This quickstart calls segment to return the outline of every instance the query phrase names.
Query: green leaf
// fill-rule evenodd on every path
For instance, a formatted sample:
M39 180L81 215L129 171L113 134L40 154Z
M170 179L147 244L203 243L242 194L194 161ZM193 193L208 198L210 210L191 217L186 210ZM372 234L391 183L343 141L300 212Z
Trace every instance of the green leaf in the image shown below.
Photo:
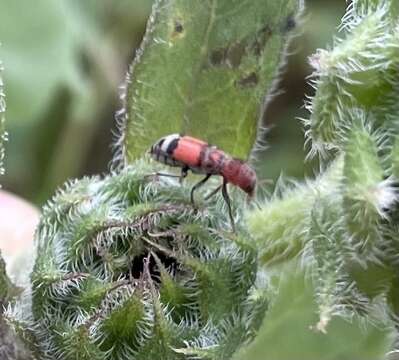
M122 136L119 142L123 149L124 160L129 163L141 156L158 138L171 133L183 133L198 137L215 144L236 157L247 159L256 139L259 120L262 114L266 92L270 92L282 60L288 34L295 25L296 17L301 7L301 0L251 0L159 0L155 3L143 44L129 72L130 81L127 86L125 112L122 117Z
M389 331L376 328L369 324L364 328L364 324L355 319L350 323L338 318L333 318L325 334L312 330L318 321L317 312L317 307L313 299L313 289L304 281L303 274L297 274L282 282L280 286L280 290L273 307L267 315L255 341L236 355L232 360L291 360L295 359L318 360L352 360L356 359L369 360L382 360L389 349L391 342Z

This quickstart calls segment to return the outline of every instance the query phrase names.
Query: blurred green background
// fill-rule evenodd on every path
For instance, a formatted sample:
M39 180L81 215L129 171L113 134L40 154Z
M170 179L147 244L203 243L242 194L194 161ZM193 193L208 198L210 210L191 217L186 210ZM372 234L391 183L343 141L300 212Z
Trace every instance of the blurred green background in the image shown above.
M145 31L145 25L151 8L152 0L60 0L56 1L44 0L0 0L0 56L5 66L4 77L7 99L7 128L9 135L6 154L6 175L2 182L5 188L41 205L52 195L57 187L69 178L106 172L112 156L115 127L114 114L120 106L118 91L124 80L124 76ZM261 178L276 179L280 173L299 178L313 175L310 165L304 166L303 131L298 117L308 116L302 106L306 94L311 94L312 90L305 82L311 71L306 58L317 49L330 43L346 7L346 0L309 0L300 33L291 45L288 65L284 70L278 90L283 92L273 100L266 113L264 123L270 129L266 135L267 150L257 156L257 165Z

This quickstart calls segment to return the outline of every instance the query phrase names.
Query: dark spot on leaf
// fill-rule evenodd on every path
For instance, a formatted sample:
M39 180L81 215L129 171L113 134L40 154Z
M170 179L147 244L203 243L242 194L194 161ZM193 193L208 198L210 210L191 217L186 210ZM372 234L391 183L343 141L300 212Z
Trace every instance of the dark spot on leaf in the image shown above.
M171 25L171 38L174 40L180 39L184 37L185 33L184 21L183 23L183 21L179 19L175 19Z
M266 25L256 33L256 37L255 40L251 46L252 51L256 56L260 56L270 38L273 34L273 32L269 25Z
M236 85L239 87L244 88L250 88L254 87L258 84L259 80L258 75L254 72L253 72L248 75L236 81Z
M211 66L226 66L232 68L236 68L240 66L242 59L245 54L246 50L244 42L236 42L224 48L218 48L214 50L210 53L209 59Z
M285 33L292 31L296 26L296 21L294 16L293 15L289 15L285 20L285 21L282 26L282 32Z
M212 66L222 66L225 62L227 50L226 48L219 48L212 51L209 57L210 62Z
M182 23L179 21L175 21L174 29L176 33L180 33L179 34L183 32L184 31L184 27Z
M240 66L242 59L245 54L246 49L245 48L245 44L242 42L238 42L233 44L229 47L229 48L227 52L227 61L228 65L232 68L236 68Z

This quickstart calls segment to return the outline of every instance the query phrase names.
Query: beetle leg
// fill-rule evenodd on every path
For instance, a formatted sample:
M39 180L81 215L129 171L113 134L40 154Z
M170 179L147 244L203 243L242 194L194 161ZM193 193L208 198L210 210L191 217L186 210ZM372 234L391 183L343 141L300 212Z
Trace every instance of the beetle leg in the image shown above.
M173 174L163 173L158 172L154 175L166 177L180 178L181 176L182 175L177 175Z
M229 197L227 189L227 182L224 178L222 188L222 194L225 201L227 205L230 219L233 232L235 232L234 218L233 217L232 213L230 197Z
M210 193L205 197L205 200L208 200L209 199L221 190L223 185L221 185L216 188Z
M190 167L186 166L182 168L181 175L179 177L179 183L182 184L183 180L187 177L189 168Z
M193 205L195 204L194 199L194 191L200 187L210 178L212 174L207 174L205 178L204 178L196 184L195 184L191 190L191 194L190 195L191 201Z
M167 173L157 172L147 176L160 176L164 177L177 178L179 179L179 183L181 184L183 180L188 174L189 167L185 166L187 167L183 167L180 175L171 174Z

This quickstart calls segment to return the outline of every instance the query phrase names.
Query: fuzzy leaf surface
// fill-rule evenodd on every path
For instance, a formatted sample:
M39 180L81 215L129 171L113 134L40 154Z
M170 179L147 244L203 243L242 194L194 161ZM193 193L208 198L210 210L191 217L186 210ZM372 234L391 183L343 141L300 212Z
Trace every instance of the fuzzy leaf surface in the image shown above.
M280 65L287 37L295 26L296 16L301 6L301 0L280 0L276 1L254 0L157 0L154 6L142 46L130 71L125 100L125 111L122 117L122 136L119 143L123 150L123 160L128 163L139 157L160 137L173 133L182 133L201 138L218 146L236 157L244 159L248 157L256 139L259 119L261 115L266 92L271 90Z
M316 305L313 298L313 289L304 279L303 274L298 274L289 276L279 284L279 293L272 308L265 317L256 339L247 347L235 355L232 360L262 360L267 359L290 360L295 359L318 360L352 360L356 359L369 360L383 360L389 349L391 339L388 332L373 326L369 324L366 328L362 327L362 322L354 318L352 324L337 317L333 319L326 334L311 329L317 323Z

